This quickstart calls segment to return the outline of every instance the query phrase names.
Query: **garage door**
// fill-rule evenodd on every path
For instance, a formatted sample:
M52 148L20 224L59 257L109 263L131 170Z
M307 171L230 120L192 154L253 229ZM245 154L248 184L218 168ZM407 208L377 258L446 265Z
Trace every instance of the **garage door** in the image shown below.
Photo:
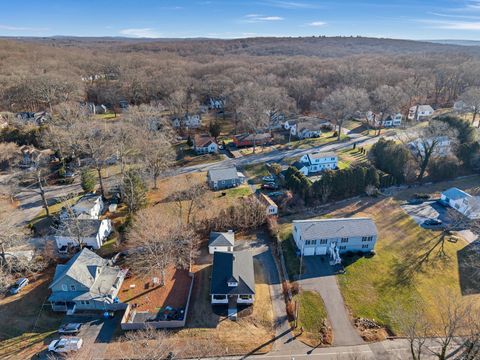
M308 247L304 248L304 256L315 255L315 248L313 247L309 247L307 248Z
M326 255L327 251L327 247L325 246L317 246L315 249L315 255Z

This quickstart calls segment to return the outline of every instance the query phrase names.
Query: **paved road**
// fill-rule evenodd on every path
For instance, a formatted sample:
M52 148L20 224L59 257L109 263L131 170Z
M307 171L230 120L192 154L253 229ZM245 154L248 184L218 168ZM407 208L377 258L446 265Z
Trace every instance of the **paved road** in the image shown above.
M336 277L326 257L322 256L306 256L304 260L306 272L299 281L302 289L307 290L315 291L319 293L324 301L329 321L332 327L334 338L333 344L336 346L359 345L364 343L352 323L345 307L344 301L339 288Z
M378 141L380 137L374 137L360 136L349 140L337 143L338 142L305 149L276 150L266 153L258 153L256 154L234 159L230 158L218 162L206 164L202 164L175 169L165 174L165 176L172 176L182 174L195 172L208 171L209 169L220 168L233 165L238 166L242 166L254 163L271 162L280 162L285 158L300 157L305 154L309 153L316 150L329 151L334 151L350 147L355 143L360 146L363 145L372 144Z

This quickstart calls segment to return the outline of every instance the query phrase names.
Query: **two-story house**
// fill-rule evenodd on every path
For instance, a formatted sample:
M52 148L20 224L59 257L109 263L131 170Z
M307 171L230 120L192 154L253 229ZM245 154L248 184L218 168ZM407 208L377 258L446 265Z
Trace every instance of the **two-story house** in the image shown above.
M200 154L217 153L218 151L218 146L214 138L208 135L202 134L197 134L194 136L193 147L196 154Z
M302 156L299 161L293 164L300 172L306 176L314 174L328 169L332 170L338 168L338 159L337 155L333 152L320 152L316 151Z
M429 105L414 105L416 106L412 106L409 110L408 119L413 120L420 121L425 120L432 116L434 112L434 109Z
M125 277L127 270L111 265L110 261L104 259L87 249L84 249L69 260L66 264L59 264L56 268L53 280L49 287L52 292L48 300L51 304L53 311L66 312L71 315L77 310L88 310L111 311L125 309L126 305L119 302L117 296Z
M70 218L62 221L55 232L54 237L57 247L60 253L67 253L69 248L75 248L81 245L95 249L99 249L112 231L111 219L98 220L100 219L80 219Z
M378 234L376 226L372 219L368 218L339 218L335 219L294 220L292 224L292 230L295 243L301 254L305 256L318 255L326 255L330 247L337 248L339 253L343 253L348 251L357 252L373 252L377 240Z
M69 218L72 215L79 219L98 219L102 213L104 209L104 203L101 195L91 193L83 196L73 205L71 209L73 214L69 214L66 209L62 210L60 215L60 219L64 220Z

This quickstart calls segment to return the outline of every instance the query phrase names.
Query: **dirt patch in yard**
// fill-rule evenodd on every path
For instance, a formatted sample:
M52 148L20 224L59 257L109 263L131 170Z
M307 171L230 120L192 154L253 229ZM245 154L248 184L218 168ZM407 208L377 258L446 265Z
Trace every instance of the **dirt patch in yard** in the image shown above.
M165 285L154 284L153 277L143 277L138 275L134 275L124 281L118 295L121 302L132 304L136 304L136 311L146 311L153 312L157 311L161 308L168 306L175 308L185 307L188 298L188 294L191 282L191 278L186 270L177 270L172 267L166 273ZM160 280L160 273L157 278Z

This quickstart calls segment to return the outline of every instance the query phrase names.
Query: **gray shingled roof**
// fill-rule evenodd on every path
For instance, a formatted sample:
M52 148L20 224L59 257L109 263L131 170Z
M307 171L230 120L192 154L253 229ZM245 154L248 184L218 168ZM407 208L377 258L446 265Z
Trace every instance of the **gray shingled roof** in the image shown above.
M328 158L337 157L336 153L331 151L320 152L316 151L308 154L310 158L316 159L319 158Z
M86 291L61 291L53 292L48 301L90 300L95 299L101 301L105 301L105 296L120 288L121 282L114 287L118 277L122 275L119 267L109 266L109 261L102 258L86 248L73 257L64 265L57 265L54 278L49 288L51 288L65 277L73 279L90 290Z
M55 272L54 278L50 287L52 287L57 281L65 276L68 276L80 283L89 288L94 284L97 268L101 268L108 264L109 262L88 249L84 248L82 251L76 254L64 265L58 265Z
M233 231L231 232L212 232L211 231L208 245L211 246L233 246L234 244L234 238L235 236Z
M65 236L67 237L72 236L76 236L79 232L83 238L92 237L97 236L102 220L96 219L67 219L62 221L55 234L57 236ZM76 230L78 225L78 231Z
M454 188L450 188L442 193L442 194L450 199L455 200L472 197L471 196L471 195L457 188L453 187Z
M212 169L208 171L208 176L211 181L229 180L234 179L239 179L239 178L236 167L232 167L226 168Z
M323 219L301 220L293 221L293 225L301 232L302 240L312 240L324 238L337 238L346 237L369 236L377 235L378 232L375 224L371 218L339 218L337 219Z
M211 294L234 295L251 295L255 294L255 283L253 261L252 254L248 251L242 251L233 253L219 252L215 252L213 259L213 267L211 279ZM236 287L229 287L228 282L234 279L239 283Z

